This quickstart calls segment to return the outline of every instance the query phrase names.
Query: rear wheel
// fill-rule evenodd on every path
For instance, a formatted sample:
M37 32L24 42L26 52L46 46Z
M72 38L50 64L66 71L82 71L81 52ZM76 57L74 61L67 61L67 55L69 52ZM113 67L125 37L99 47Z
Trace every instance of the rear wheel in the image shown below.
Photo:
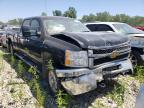
M11 43L9 46L8 44L8 52L13 55L14 55L14 51L13 46Z
M4 47L3 43L2 42L1 45L3 49Z

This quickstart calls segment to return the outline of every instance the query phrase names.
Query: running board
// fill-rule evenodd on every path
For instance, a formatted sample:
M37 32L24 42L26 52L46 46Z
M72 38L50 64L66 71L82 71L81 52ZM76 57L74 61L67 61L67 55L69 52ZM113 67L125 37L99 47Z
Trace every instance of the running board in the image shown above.
M29 58L21 54L15 53L14 52L15 57L16 55L17 57L28 65L31 66L36 67L38 73L40 73L40 69L38 65L38 64L35 63L28 59Z

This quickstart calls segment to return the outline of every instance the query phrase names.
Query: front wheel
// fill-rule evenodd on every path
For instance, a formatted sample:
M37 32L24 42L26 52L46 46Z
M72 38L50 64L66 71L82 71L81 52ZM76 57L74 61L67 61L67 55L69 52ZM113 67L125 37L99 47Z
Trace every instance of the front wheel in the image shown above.
M48 74L48 84L51 90L52 95L53 94L55 94L59 91L57 90L60 90L60 84L56 75L55 72L50 71Z
M143 65L144 63L143 64L144 61L142 59L142 57L141 57L139 52L137 51L132 51L130 55L130 59L134 68L135 67L138 65Z
M58 92L59 89L60 91L61 86L59 78L56 76L55 69L53 65L53 63L49 62L50 60L49 56L50 57L48 53L44 52L43 54L42 52L42 57L43 61L42 66L42 77L47 83L48 88L51 94L54 95Z

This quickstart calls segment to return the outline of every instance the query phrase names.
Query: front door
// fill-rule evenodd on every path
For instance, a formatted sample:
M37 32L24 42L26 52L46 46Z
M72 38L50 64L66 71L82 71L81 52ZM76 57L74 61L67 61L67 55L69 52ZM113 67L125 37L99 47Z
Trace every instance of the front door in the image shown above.
M31 36L27 38L28 41L27 48L29 51L29 56L40 62L42 62L41 59L42 61L41 54L43 47L43 41L41 37L41 34L38 34L38 32L41 33L41 29L39 20L35 19L32 19L31 21L30 28Z

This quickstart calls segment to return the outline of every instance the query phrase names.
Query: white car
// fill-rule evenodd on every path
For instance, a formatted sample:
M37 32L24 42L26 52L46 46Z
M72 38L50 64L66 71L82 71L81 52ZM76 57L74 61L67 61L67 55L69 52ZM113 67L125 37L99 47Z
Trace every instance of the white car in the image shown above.
M131 43L132 50L131 57L132 64L135 66L136 65L143 65L144 63L144 32L133 27L125 23L115 22L97 22L93 23L86 23L85 25L93 32L99 31L114 32L119 34L123 34L129 37L129 39Z

